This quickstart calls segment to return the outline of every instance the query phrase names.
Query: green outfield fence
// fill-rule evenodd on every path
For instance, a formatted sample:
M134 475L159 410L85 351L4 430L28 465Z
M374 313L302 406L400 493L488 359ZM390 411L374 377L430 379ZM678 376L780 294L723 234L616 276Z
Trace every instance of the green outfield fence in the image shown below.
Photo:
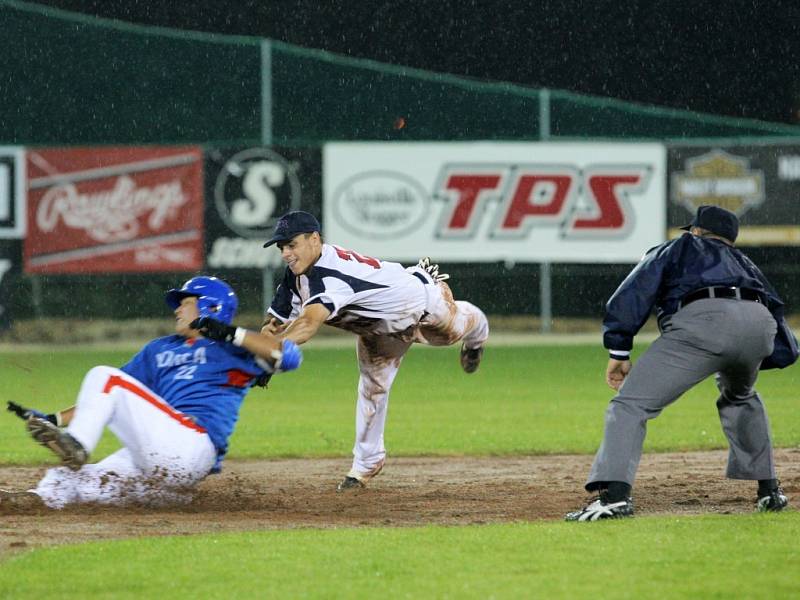
M175 31L89 17L14 0L0 0L0 13L5 51L0 56L0 145L43 146L193 143L207 148L258 145L314 147L333 140L647 140L713 143L721 139L755 143L770 143L800 139L800 128L788 125L719 117L504 83L489 83L336 55L264 39ZM92 289L108 289L91 314L109 313L125 287L135 286L143 292L129 316L159 314L162 290L184 275L107 277L43 277L35 283L18 274L9 304L17 317L66 314L90 281ZM532 266L452 265L461 278L462 296L484 297L487 312L524 312L537 310L536 271ZM553 265L554 313L596 316L602 311L602 303L630 266ZM786 264L800 265L797 249L760 257L774 262L778 286L800 303L795 271L783 281L780 275ZM229 275L242 286L260 291L260 273L238 272ZM494 288L499 280L520 280L509 296L484 292ZM29 298L35 285L45 291L37 307ZM392 124L402 115L414 127L396 128Z

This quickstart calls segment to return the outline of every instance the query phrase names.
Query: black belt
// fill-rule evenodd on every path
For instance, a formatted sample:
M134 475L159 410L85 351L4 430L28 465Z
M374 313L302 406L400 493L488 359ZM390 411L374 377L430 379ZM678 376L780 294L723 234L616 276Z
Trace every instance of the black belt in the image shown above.
M719 298L745 300L758 302L764 304L764 299L762 293L752 289L735 287L710 287L704 288L691 292L682 298L679 304L679 309L695 301L710 298Z

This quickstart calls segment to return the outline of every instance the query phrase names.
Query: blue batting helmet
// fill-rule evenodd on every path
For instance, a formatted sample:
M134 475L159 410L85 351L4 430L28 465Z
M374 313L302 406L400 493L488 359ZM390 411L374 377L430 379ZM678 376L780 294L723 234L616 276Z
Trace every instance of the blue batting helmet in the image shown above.
M200 317L209 317L227 324L231 323L238 307L238 299L233 289L225 282L215 277L199 276L186 281L180 289L172 289L167 292L165 298L166 303L174 310L179 306L183 298L191 296L197 297Z

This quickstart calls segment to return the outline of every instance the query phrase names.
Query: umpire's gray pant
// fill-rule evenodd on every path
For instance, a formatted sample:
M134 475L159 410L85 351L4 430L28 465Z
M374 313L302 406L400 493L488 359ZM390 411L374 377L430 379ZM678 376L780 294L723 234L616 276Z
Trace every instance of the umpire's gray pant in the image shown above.
M603 442L594 460L586 486L588 492L601 488L605 482L616 481L633 485L646 433L646 423L693 386L715 372L719 395L717 406L722 426L729 443L727 478L756 480L775 478L770 428L764 406L754 387L762 359L771 354L777 327L774 319L765 306L757 302L731 299L703 299L689 304L672 316L659 337L638 360L607 409Z

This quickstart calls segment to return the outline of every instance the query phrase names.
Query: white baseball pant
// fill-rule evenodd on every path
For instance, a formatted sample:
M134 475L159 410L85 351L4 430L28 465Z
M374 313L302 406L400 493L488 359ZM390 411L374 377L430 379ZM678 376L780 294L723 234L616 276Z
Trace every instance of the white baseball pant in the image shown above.
M119 439L124 447L98 463L84 465L77 472L64 467L50 468L34 490L50 508L60 508L73 503L93 503L119 505L137 503L160 505L191 501L191 489L208 474L216 460L216 451L206 431L186 416L172 409L166 402L136 379L113 367L99 366L90 370L84 378L78 397L75 414L66 430L90 453L95 449L106 425Z
M360 374L356 412L356 438L353 450L354 458L349 477L367 478L382 468L385 458L384 433L390 390L399 369L403 357L412 343L423 343L435 346L447 346L461 341L469 349L481 347L488 339L489 329L487 318L479 308L468 302L454 300L449 287L445 282L423 286L427 294L426 315L416 328L412 339L390 336L361 335L358 340L357 353Z

